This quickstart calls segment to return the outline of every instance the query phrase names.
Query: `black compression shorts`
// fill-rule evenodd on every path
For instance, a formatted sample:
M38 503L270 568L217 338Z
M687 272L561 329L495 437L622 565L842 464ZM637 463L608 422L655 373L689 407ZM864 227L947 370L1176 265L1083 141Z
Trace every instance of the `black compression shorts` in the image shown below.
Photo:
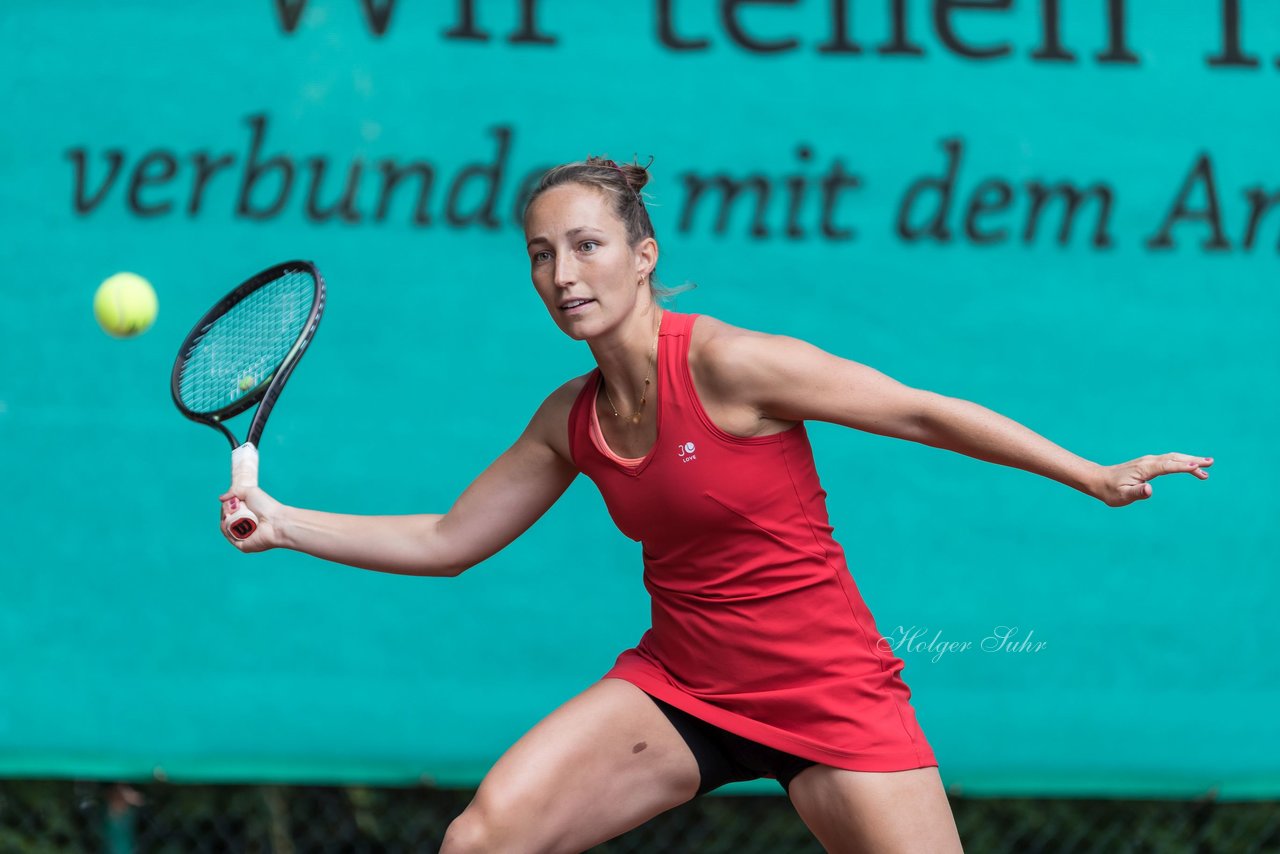
M768 777L776 779L787 791L791 781L799 772L818 763L761 744L721 729L650 695L687 743L696 759L701 775L701 782L695 798L728 783Z

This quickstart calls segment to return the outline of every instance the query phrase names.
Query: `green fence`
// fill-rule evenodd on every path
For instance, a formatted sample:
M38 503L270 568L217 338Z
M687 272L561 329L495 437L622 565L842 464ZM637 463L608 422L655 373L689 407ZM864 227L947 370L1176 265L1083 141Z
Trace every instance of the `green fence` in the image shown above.
M1216 457L1212 481L1159 480L1153 500L1116 511L1043 477L823 423L809 426L836 533L881 632L893 639L945 782L967 795L1243 799L1280 796L1280 742L1271 735L1280 698L1276 499L1266 468L1277 414L1277 159L1280 13L1262 3L731 3L443 2L25 3L0 8L7 132L0 134L0 470L8 535L0 563L0 776L167 780L469 788L520 734L604 673L649 625L638 546L613 529L596 489L582 478L527 536L458 579L409 579L331 566L293 553L241 557L217 534L214 503L229 476L225 442L174 412L165 383L176 348L196 316L233 283L278 259L313 257L330 283L327 317L263 439L263 486L285 502L350 513L442 512L517 435L546 393L593 366L588 351L558 333L532 289L515 211L531 177L550 164L596 154L653 161L650 191L666 283L697 282L673 307L804 339L910 384L989 406L1098 463L1175 450ZM160 293L159 321L146 335L122 342L101 334L89 310L95 285L119 269L145 275ZM731 786L738 796L776 791L771 782ZM983 642L1013 628L1025 648Z
M464 809L474 792L465 789L265 786L174 786L157 783L138 785L59 781L25 781L0 784L0 849L18 854L189 852L293 852L297 854L328 852L418 852L438 850L450 820ZM966 798L953 795L950 801L965 850L977 854L1062 854L1068 852L1151 854L1250 854L1280 850L1280 802L1224 803L1208 798L1192 802L1152 800ZM614 839L590 849L595 854L670 852L792 854L823 851L784 797L743 795L734 797L704 797L675 808Z

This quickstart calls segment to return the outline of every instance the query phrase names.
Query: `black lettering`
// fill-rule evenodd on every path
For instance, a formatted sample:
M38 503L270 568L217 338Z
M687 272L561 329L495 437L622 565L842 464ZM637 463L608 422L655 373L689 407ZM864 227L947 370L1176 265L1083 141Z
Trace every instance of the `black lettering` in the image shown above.
M1043 43L1041 47L1030 54L1032 58L1043 61L1074 62L1077 56L1062 46L1060 38L1060 0L1041 0L1041 14Z
M1209 66L1220 67L1243 67L1254 68L1260 64L1256 55L1247 55L1243 52L1241 44L1241 20L1239 0L1220 0L1220 14L1222 40L1221 51L1215 55L1211 55L1207 58Z
M1138 64L1138 58L1126 45L1126 0L1107 0L1107 18L1108 46L1106 50L1095 55L1095 59L1101 64ZM1030 54L1033 59L1044 61L1074 62L1078 57L1063 45L1060 38L1061 0L1041 0L1041 12L1043 44Z
M390 208L394 188L409 175L419 176L419 191L414 209L413 218L414 223L420 225L430 225L431 219L428 209L428 197L434 183L434 171L430 164L423 162L414 162L402 168L393 161L384 159L379 167L383 175L383 183L375 220L384 221Z
M1056 239L1059 245L1067 246L1077 207L1089 196L1099 199L1101 204L1100 215L1096 221L1091 246L1103 248L1113 245L1107 231L1114 193L1104 185L1097 184L1080 191L1072 185L1062 182L1050 187L1037 181L1028 181L1027 187L1031 200L1031 208L1024 231L1023 241L1029 243L1035 239L1039 216L1044 206L1055 196L1066 200L1066 210Z
M274 4L278 18L285 33L293 33L297 27L308 0L274 0Z
M1211 227L1212 237L1201 245L1204 249L1215 250L1229 249L1230 245L1224 237L1211 164L1208 155L1201 153L1177 194L1174 208L1166 217L1156 235L1148 239L1145 244L1149 248L1171 248L1173 244L1170 233L1174 224L1181 220L1208 222ZM1206 195L1206 209L1201 211L1192 210L1187 204L1187 199L1197 183L1203 183Z
M357 158L348 169L346 184L340 199L327 209L321 209L319 201L320 187L329 166L328 161L321 156L308 159L312 169L312 178L305 207L306 215L315 222L326 222L336 215L346 222L355 223L360 221L361 215L355 207L355 199L362 170L362 162Z
M187 207L187 216L194 217L199 213L204 189L209 178L218 170L230 167L234 161L234 157L228 154L211 161L208 152L197 152L193 157L193 161L196 171L192 194Z
M244 177L240 189L236 213L240 216L255 220L265 220L278 215L288 200L294 173L293 162L285 155L277 155L260 164L258 160L265 135L267 120L265 113L247 117L252 133L249 155L246 160ZM272 170L279 170L281 175L279 191L273 203L265 209L254 209L251 205L253 190L262 175Z
M73 196L73 206L76 213L83 216L92 212L102 202L117 176L124 161L124 151L119 149L110 149L105 152L109 167L107 174L97 191L89 198L85 197L87 178L87 150L83 147L69 149L65 155L74 162L75 170L75 178Z
M802 174L789 177L786 182L789 190L789 199L786 230L787 237L800 238L804 237L804 231L799 222L799 217L803 203L803 199L807 181L806 177ZM802 144L796 151L797 158L806 163L812 159L812 151L809 147Z
M831 39L827 42L817 46L818 53L841 54L859 54L863 51L858 44L849 40L848 33L848 0L831 0Z
M451 29L444 32L443 37L458 40L488 41L490 37L488 33L477 30L475 26L474 0L459 0L458 7L459 22Z
M1246 190L1244 194L1250 205L1250 212L1246 232L1243 242L1244 249L1252 249L1255 243L1257 232L1262 220L1266 215L1268 211L1280 208L1280 191L1268 195L1260 186ZM1276 249L1280 249L1280 240L1278 240Z
M537 32L536 21L536 10L537 0L522 0L521 19L521 30L509 36L508 41L514 44L540 44L549 45L557 43L556 37Z
M1128 47L1126 43L1126 0L1108 0L1108 25L1109 39L1107 52L1097 54L1096 58L1099 63L1116 64L1139 64L1139 58Z
M658 33L660 42L666 47L672 50L679 51L705 50L709 45L709 40L705 38L689 39L684 39L676 34L672 22L672 7L675 0L659 0L658 7Z
M898 55L921 56L925 54L921 45L910 43L907 38L906 0L893 0L891 5L892 15L892 40L888 43L878 47L877 52L881 55Z
M973 192L965 217L964 224L966 237L974 244L982 245L1000 242L1008 236L1008 228L987 232L980 231L978 218L986 213L995 213L1008 207L1011 202L1013 195L1011 188L1006 182L996 179L987 179L979 184ZM982 198L989 190L994 191L995 197L988 202Z
M913 242L928 236L942 243L950 241L951 235L946 226L946 220L960 160L963 154L963 143L957 138L942 141L948 156L947 172L943 178L920 178L909 187L900 205L896 226L897 233L904 241ZM939 195L939 202L933 215L926 225L920 228L913 228L909 221L911 209L918 195L927 190L935 190Z
M758 53L773 53L793 50L799 45L798 39L790 38L772 41L763 41L751 38L742 27L738 18L739 6L749 3L779 6L793 6L796 0L721 0L721 14L723 25L733 41L750 51Z
M987 59L1007 55L1012 51L1007 43L987 48L980 48L969 45L961 41L954 31L951 17L953 12L960 10L989 11L1006 11L1010 8L1012 0L934 0L934 24L940 38L950 51L964 57L972 59Z
M498 151L496 161L491 165L477 164L469 165L460 171L450 188L446 208L446 219L451 225L462 226L477 222L493 230L502 225L493 212L504 171L512 133L509 127L498 126L493 130L498 138ZM487 194L478 210L468 215L463 215L458 208L464 185L473 178L488 182Z
M849 240L855 236L852 229L838 228L834 222L834 216L838 203L838 195L841 190L859 187L860 179L855 175L845 172L841 163L837 158L829 172L822 180L823 195L822 210L822 229L824 236L834 239Z
M557 38L538 31L536 20L537 0L521 0L521 20L520 29L510 35L508 41L514 44L534 44L551 45L557 42ZM454 27L444 32L444 37L455 40L490 41L490 33L477 29L475 11L475 0L458 0L458 22Z
M750 233L754 238L768 238L769 232L764 220L770 193L769 181L762 175L752 175L738 182L723 174L705 179L687 171L682 178L687 191L678 230L685 233L690 230L696 204L706 190L712 186L722 191L721 204L715 226L715 233L725 234L733 201L744 191L749 188L756 190L756 207Z
M397 0L383 0L381 7L372 0L360 0L365 18L375 36L380 38L385 34L392 14Z
M172 201L165 201L150 205L145 205L140 198L141 189L147 185L156 185L165 183L172 179L177 170L177 163L173 155L161 150L149 152L140 160L134 169L128 196L128 206L139 217L150 217L162 215L170 211L173 206ZM148 175L148 169L154 163L160 167L158 171Z

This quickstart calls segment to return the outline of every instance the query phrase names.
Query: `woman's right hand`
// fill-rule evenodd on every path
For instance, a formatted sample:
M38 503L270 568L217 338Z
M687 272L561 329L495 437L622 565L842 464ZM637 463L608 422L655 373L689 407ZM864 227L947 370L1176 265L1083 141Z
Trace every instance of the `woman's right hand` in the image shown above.
M247 553L259 552L283 546L280 525L285 507L257 487L232 487L220 497L220 528L225 538L240 551ZM226 525L227 518L239 508L241 501L258 517L258 526L250 536L242 540L233 537Z

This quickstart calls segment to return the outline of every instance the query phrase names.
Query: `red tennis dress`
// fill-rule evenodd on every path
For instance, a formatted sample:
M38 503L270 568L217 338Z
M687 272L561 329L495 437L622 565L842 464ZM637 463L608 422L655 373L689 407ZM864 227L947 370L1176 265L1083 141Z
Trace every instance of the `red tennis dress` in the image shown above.
M603 678L618 678L725 731L816 762L850 770L895 771L938 764L909 703L910 691L899 675L904 663L887 648L847 568L843 548L835 542L804 422L771 436L735 437L713 425L697 397L687 362L695 315L663 311L657 351L657 441L646 457L628 460L614 454L603 439L596 412L601 372L594 368L570 411L570 449L577 467L599 487L609 513L624 534L643 545L644 583L652 598L652 624L634 648L623 651Z

